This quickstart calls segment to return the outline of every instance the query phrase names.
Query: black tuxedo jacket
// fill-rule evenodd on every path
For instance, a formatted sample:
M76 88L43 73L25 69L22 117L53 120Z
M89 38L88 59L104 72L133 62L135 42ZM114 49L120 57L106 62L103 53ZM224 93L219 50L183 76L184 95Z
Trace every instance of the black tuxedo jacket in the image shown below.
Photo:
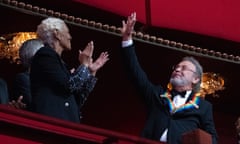
M137 87L144 99L147 105L148 111L146 123L142 133L143 137L159 141L161 136L166 129L168 129L167 140L169 144L181 144L181 137L183 133L199 128L200 128L212 135L213 144L217 144L216 143L217 136L214 124L212 113L212 108L211 104L203 99L200 99L199 108L194 108L188 109L171 114L169 110L167 99L160 96L167 91L160 86L153 85L148 79L145 73L140 66L135 53L134 47L133 45L128 47L122 48L121 50L123 57L124 63L126 66L131 78ZM187 101L189 101L192 97L191 95Z
M27 72L18 73L15 78L14 83L13 95L12 99L16 100L20 97L18 96L23 96L23 100L22 100L27 106L27 108L29 108L31 101L31 97L32 99L31 94L30 83L30 79L29 72L25 71Z
M42 114L66 120L74 122L80 122L80 109L81 105L86 99L88 95L92 90L96 82L96 78L91 75L87 67L81 65L72 75L59 55L52 48L47 45L44 46L46 47L42 47L35 55L32 61L30 73L31 90L32 98L32 105L31 107L32 111Z

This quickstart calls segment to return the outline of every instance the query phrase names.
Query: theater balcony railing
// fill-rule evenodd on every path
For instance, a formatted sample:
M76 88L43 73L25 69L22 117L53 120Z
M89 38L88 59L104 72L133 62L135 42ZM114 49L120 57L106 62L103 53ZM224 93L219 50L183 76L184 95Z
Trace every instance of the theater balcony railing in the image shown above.
M159 142L153 141L135 136L124 134L117 132L112 131L98 128L82 124L79 124L66 121L46 116L38 114L23 110L16 109L5 105L0 105L0 136L1 142L4 142L8 144L44 144L81 144L134 144L138 143L145 144L165 144Z
M71 144L167 144L155 141L154 141L136 136L121 133L104 129L94 127L82 124L74 123L38 114L23 110L13 108L6 105L0 104L0 139L2 143L9 144ZM191 132L184 134L182 138L182 144L211 144L211 136L207 133L199 129L198 129Z

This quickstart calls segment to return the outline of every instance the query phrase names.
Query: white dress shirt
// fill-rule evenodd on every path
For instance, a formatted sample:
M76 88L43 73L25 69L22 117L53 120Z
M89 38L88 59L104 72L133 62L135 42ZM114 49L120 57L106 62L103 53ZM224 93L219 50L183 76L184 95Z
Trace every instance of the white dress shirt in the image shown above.
M190 90L191 91L186 91L186 93L185 97L183 97L179 95L174 96L173 101L174 106L177 107L178 107L186 103L187 100L192 91ZM167 135L168 129L166 129L163 133L161 137L160 136L160 141L163 142L167 142Z

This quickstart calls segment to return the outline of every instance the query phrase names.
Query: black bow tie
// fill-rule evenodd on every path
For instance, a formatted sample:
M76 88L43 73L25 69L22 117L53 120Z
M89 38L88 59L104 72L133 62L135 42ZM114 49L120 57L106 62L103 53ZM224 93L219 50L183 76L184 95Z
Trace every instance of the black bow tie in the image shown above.
M183 98L185 97L186 93L186 91L181 92L175 91L177 90L173 90L172 89L171 94L173 98L174 96L179 95Z

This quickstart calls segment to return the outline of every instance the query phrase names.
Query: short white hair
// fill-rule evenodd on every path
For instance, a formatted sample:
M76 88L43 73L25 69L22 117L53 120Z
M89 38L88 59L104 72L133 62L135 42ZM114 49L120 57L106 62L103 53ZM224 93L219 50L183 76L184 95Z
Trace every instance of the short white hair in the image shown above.
M36 32L39 38L45 43L49 44L51 46L52 44L54 39L53 34L54 30L58 30L60 31L62 30L64 26L66 26L65 22L61 19L53 17L49 17L45 19L38 25L37 30Z

